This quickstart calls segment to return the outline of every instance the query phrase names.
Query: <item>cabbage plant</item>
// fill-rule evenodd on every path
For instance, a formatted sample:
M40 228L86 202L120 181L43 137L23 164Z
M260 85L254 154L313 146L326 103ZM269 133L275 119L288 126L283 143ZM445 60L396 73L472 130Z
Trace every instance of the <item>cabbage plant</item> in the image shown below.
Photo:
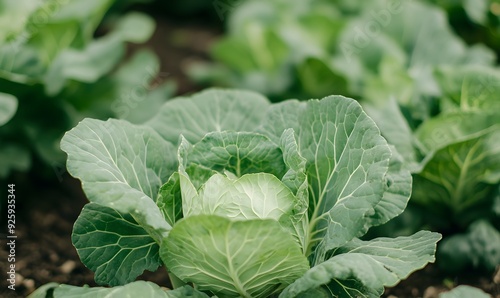
M364 108L379 126L384 136L404 158L405 166L413 173L414 183L410 205L402 216L385 229L393 233L397 231L403 234L420 228L424 225L450 235L442 241L438 253L438 263L447 271L463 271L473 268L493 272L500 263L500 129L500 102L497 95L500 90L500 73L498 69L481 66L439 67L435 72L441 96L429 102L428 106L435 105L434 114L427 114L424 119L413 118L405 107L392 98L364 104ZM407 231L400 231L402 226ZM400 224L405 221L410 224Z
M130 12L118 18L112 9L113 5L118 5L118 1L109 0L97 1L73 0L37 0L7 1L1 0L0 5L0 138L0 179L5 179L14 172L28 172L33 166L38 167L30 173L45 176L51 166L59 177L64 171L64 154L58 146L64 133L85 117L92 117L105 119L111 116L140 122L150 107L153 111L172 95L173 86L165 84L151 92L150 86L159 73L159 59L149 50L139 50L129 59L125 59L127 43L145 43L155 30L155 22L150 16L136 12ZM149 102L139 109L138 102ZM122 6L125 1L119 1Z
M74 177L79 178L89 200L75 224L72 240L83 263L95 273L95 282L115 288L94 288L49 284L34 293L33 297L44 297L49 293L55 297L90 295L102 297L133 295L160 297L377 297L413 272L434 261L436 242L442 237L434 232L420 231L410 236L394 238L379 238L367 241L360 240L370 227L382 224L401 213L405 208L411 192L412 180L410 172L403 167L402 158L388 144L373 121L355 100L340 96L333 96L301 102L292 99L275 105L259 94L245 91L212 89L189 97L182 97L167 102L152 119L141 125L114 119L106 121L85 119L63 137L61 148L68 154L67 169ZM146 270L156 270L163 265L169 272L174 290L167 291L152 283L134 280Z

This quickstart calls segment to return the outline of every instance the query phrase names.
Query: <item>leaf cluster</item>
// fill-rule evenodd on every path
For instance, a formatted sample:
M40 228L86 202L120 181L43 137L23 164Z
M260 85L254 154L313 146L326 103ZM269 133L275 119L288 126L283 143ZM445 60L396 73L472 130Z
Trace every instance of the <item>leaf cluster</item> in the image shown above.
M410 196L411 174L404 168L398 153L389 146L377 127L356 101L342 96L333 96L305 102L290 100L277 104L256 93L244 91L211 89L188 97L177 98L166 103L152 120L140 125L113 119L106 121L85 119L65 135L60 146L68 155L67 170L80 180L89 200L75 224L72 239L84 264L95 272L98 284L135 288L147 286L143 282L130 283L145 270L153 271L164 264L177 290L160 295L168 295L194 288L197 295L224 297L379 297L385 287L394 285L414 271L433 261L436 242L440 239L440 234L422 231L406 237L360 240L370 227L383 224L403 211ZM52 286L54 293L62 296L74 291L102 291L64 286Z
M0 36L0 178L5 178L13 171L27 171L39 160L45 166L42 171L53 169L59 176L64 170L65 156L59 148L60 139L64 133L85 117L105 118L112 117L124 118L136 122L143 121L173 93L173 86L166 84L152 92L159 69L159 61L151 51L140 51L124 63L126 43L144 43L151 35L155 27L154 21L144 14L132 12L118 18L112 12L114 0L98 1L64 0L38 1L7 1L0 3L0 25L2 29ZM147 101L149 105L138 105L143 101Z

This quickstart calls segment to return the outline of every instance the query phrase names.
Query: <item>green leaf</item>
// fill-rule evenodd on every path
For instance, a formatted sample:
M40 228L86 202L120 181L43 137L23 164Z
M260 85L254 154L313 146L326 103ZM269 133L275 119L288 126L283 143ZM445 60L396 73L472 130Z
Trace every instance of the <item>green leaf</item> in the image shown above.
M349 278L344 280L334 279L327 285L323 287L333 296L331 297L340 298L347 297L351 298L372 297L380 297L380 289L376 288L371 288L366 286L358 280L354 278ZM310 291L309 289L305 294Z
M305 173L305 160L299 154L292 130L288 130L288 135L284 135L283 145L287 151L286 162L294 167L285 174L285 165L281 150L265 136L255 133L220 132L210 133L200 142L191 147L187 147L185 153L180 153L184 159L195 163L191 163L186 170L186 175L181 175L181 189L184 188L183 203L184 217L193 214L213 214L243 219L258 218L273 218L280 221L297 239L305 249L306 217L308 200L307 193L307 181ZM208 171L196 163L209 167L225 174L223 175ZM276 216L268 217L276 212L268 210L260 210L260 205L270 208L277 208ZM290 189L286 185L279 181L278 177L283 177L284 181L296 184ZM294 191L300 196L296 198L290 190ZM195 194L194 188L200 193Z
M232 221L228 219L211 215L199 215L185 218L177 223L161 247L160 254L166 266L177 276L186 282L192 282L201 290L208 290L219 296L228 297L267 297L278 292L303 274L308 268L308 261L302 254L299 246L289 234L283 230L276 221L268 220Z
M438 254L439 265L445 270L451 272L459 272L470 268L483 269L492 273L500 263L500 232L486 220L477 220L471 224L465 234L454 235L443 240L439 247Z
M188 285L182 287L167 291L166 292L168 298L182 298L186 297L203 298L209 298L209 296L204 293L197 290Z
M299 138L298 134L301 129L299 121L300 117L307 112L307 103L296 100L288 100L284 102L273 104L268 110L265 118L263 118L263 125L258 128L259 132L269 137L274 143L279 144L284 131L291 128L296 134L297 143L299 143Z
M391 147L392 154L389 165L389 168L385 178L387 186L382 198L374 207L375 212L370 217L368 221L371 226L377 226L385 223L402 213L405 209L411 196L412 188L412 176L407 169L407 165L404 160L395 149L394 147Z
M136 43L141 43L146 42L150 38L153 33L155 29L155 21L150 17L148 15L136 12L130 12L122 17L117 24L112 34L119 36L121 40Z
M0 46L0 77L15 82L22 84L32 84L37 81L38 78L43 75L45 71L45 67L37 56L38 54L36 50L30 47L22 47L13 43Z
M117 118L124 119L130 122L139 124L147 121L156 115L167 99L171 98L174 93L176 88L174 82L167 82L159 86L155 86L161 83L164 78L162 73L158 73L160 67L158 58L151 50L140 50L131 57L131 58L121 65L119 69L112 75L112 80L116 87L114 99L111 108Z
M500 185L499 185L497 193L495 196L493 207L493 211L496 216L500 216Z
M33 292L27 297L30 298L53 298L53 296L48 294L48 292L52 292L54 288L58 287L59 285L58 283L52 282L51 282L40 287Z
M65 84L67 79L71 79L89 83L95 82L105 74L109 72L118 62L124 54L124 46L121 40L112 36L107 36L94 41L82 50L69 49L58 55L51 65L44 79L47 94L52 96L57 94L61 91Z
M182 189L181 184L185 187L188 185L194 189L198 189L211 177L217 172L192 163L185 171L182 166L181 175L176 171L160 189L157 200L157 204L168 223L173 226L175 223L183 217ZM190 195L185 195L186 199L190 198Z
M256 93L246 91L228 90L210 89L206 91L198 93L189 98L179 98L169 101L164 105L156 116L147 123L165 139L175 144L179 143L179 135L183 135L189 142L195 143L199 141L209 132L229 130L238 131L254 131L261 123L266 111L270 105L267 99Z
M295 231L292 234L297 236L303 250L306 250L308 245L307 240L307 235L309 226L308 214L309 196L307 175L306 172L306 159L300 155L298 146L293 129L288 129L283 132L280 141L280 146L283 152L283 159L288 168L288 170L281 180L295 195L296 199L291 221Z
M176 171L160 189L156 202L165 219L169 225L173 226L182 216L182 200L180 184L179 173Z
M216 43L211 50L211 54L215 59L236 70L241 72L245 72L250 71L256 68L255 61L252 59L239 59L242 57L251 57L251 50L249 46L243 40L231 37L227 37Z
M258 133L225 131L208 133L199 143L195 144L188 153L187 158L188 164L193 163L199 164L217 171L229 170L238 177L242 176L249 173L256 173L263 172L270 173L281 178L285 172L285 166L280 148L267 137Z
M61 149L68 154L67 167L69 173L82 181L83 188L89 200L114 209L124 214L130 213L139 224L158 242L167 234L170 228L154 201L161 185L167 180L177 167L174 148L172 144L164 140L155 132L148 127L134 125L122 120L109 120L105 122L92 119L85 119L70 131L66 133L61 142Z
M471 221L490 209L493 203L493 197L492 193L495 189L492 184L500 182L500 146L498 142L500 138L500 129L492 127L491 132L481 136L465 141L456 143L439 150L430 157L424 165L423 170L415 176L415 181L412 199L416 203L433 206L433 212L453 219L462 226L467 226Z
M346 78L341 75L336 73L327 63L321 59L313 57L304 60L298 67L298 77L306 94L316 97L320 97L332 94L346 94L348 90Z
M411 59L410 63L415 69L419 68L420 72L419 80L423 79L426 67L430 65L455 64L460 63L466 54L467 49L465 43L455 35L448 21L444 12L438 7L421 2L406 3L399 8L402 12L395 14L391 14L390 26L386 26L384 31L388 33L393 39L397 40L404 49L407 49L408 55ZM372 17L369 10L364 14L366 18ZM420 42L425 40L434 42Z
M374 215L376 205L381 201L388 187L385 177L388 170L391 151L375 124L362 110L359 104L353 100L340 96L331 96L320 100L312 100L305 103L290 101L272 106L267 116L267 120L262 129L264 133L277 142L283 131L288 128L294 128L301 154L307 161L306 170L308 175L310 200L309 210L310 220L310 246L321 241L315 261L321 262L323 254L328 250L342 245L366 232L372 222L366 219ZM400 213L398 209L394 216Z
M17 144L9 143L3 143L2 141L2 145L0 148L0 160L2 161L0 164L0 178L6 178L12 170L22 171L26 171L30 167L31 163L31 159L30 152L24 147L22 147Z
M66 298L75 298L79 297L88 298L110 298L133 297L171 298L185 297L208 298L208 296L188 286L183 287L172 291L162 289L157 285L153 283L144 281L136 281L123 286L119 286L111 288L97 287L90 287L88 286L80 287L62 284L55 287L53 283L51 286L54 291L52 296L40 295L39 289L28 297L35 298L41 297Z
M95 29L99 24L102 18L107 11L114 2L111 0L73 0L66 4L67 5L60 6L58 11L54 14L53 19L58 22L62 22L70 20L77 20L82 23L81 25L83 30L87 33L93 33Z
M183 206L183 213L185 217L201 214L209 214L221 216L234 220L263 219L273 219L277 221L284 215L288 215L295 205L296 198L291 192L279 179L272 175L267 173L258 173L254 174L247 174L236 180L230 179L220 174L213 175L201 188L198 195L188 202L184 197Z
M386 54L381 57L375 74L367 74L362 92L365 104L367 103L375 105L384 112L391 112L392 108L392 98L397 99L397 103L412 109L412 114L420 110L425 110L425 107L414 106L423 104L420 99L414 99L420 92L420 90L415 90L416 83L410 74L407 68L407 59L403 53L402 58L398 55ZM381 123L374 118L377 123L380 127ZM399 115L395 120L400 122ZM383 118L391 123L389 118ZM367 112L371 117L372 115L368 110Z
M394 98L390 98L385 101L379 102L369 102L364 104L363 107L366 112L377 124L380 129L383 136L391 145L394 145L397 151L403 158L405 162L405 166L410 170L415 168L419 159L417 158L416 145L417 141L408 123L404 117L398 104Z
M51 283L44 285L28 296L30 298L63 298L68 297L105 298L140 297L175 298L193 297L196 298L208 298L209 296L196 290L189 286L184 286L174 290L165 290L153 283L145 281L137 281L126 285L111 288L95 287L90 287L86 286L80 287L68 285L62 285L55 283ZM47 292L50 291L55 291L49 295Z
M0 126L4 125L5 124L13 117L16 112L18 104L18 101L16 97L10 94L2 93L0 91Z
M327 289L322 287L314 289L311 289L296 296L298 298L332 298L334 297L331 292Z
M471 20L478 24L487 25L488 17L488 13L490 9L490 5L491 1L487 0L462 0L463 8Z
M308 187L306 171L306 166L307 160L303 157L300 154L294 131L293 129L286 129L283 133L280 139L280 147L283 153L283 160L287 166L288 170L282 178L282 182L300 199L304 200L305 209L307 208L308 196Z
M48 68L56 56L66 50L70 49L72 44L78 43L77 39L78 39L79 24L73 20L67 20L69 21L57 23L47 23L42 26L38 24L30 24L29 27L34 26L35 30L30 38L28 46L37 50L37 58ZM41 13L46 7L36 14Z
M383 292L385 286L394 286L401 280L406 278L414 271L422 268L429 262L433 262L437 242L441 238L440 234L422 231L408 237L388 238L380 238L369 241L354 240L337 250L332 258L312 268L283 291L280 297L293 297L310 289L315 289L320 286L327 284L334 297L379 297Z
M499 110L500 106L497 95L500 90L500 72L495 68L477 65L439 67L435 72L436 79L439 83L445 98L449 98L454 105L463 112L478 110L490 112Z
M469 286L463 285L461 285L449 291L444 293L439 294L439 298L468 298L472 297L479 298L492 298L492 296L488 294L481 290L481 289Z
M497 130L499 125L498 120L500 116L497 112L484 112L478 111L458 112L459 111L439 115L426 121L416 130L415 135L418 139L425 153L430 155L434 152L452 144L473 139L483 135L490 131Z
M72 241L78 252L80 258L85 265L95 273L95 280L97 284L114 286L126 284L133 281L146 270L154 272L161 264L158 245L140 225L129 214L122 214L111 208L94 203L90 203L84 207L73 228Z
M3 0L0 7L0 27L4 29L0 33L0 44L4 44L4 41L17 37L17 38L23 34L27 34L27 32L22 32L24 31L32 13L36 11L44 2L40 0L36 1L28 0L15 1L17 0Z

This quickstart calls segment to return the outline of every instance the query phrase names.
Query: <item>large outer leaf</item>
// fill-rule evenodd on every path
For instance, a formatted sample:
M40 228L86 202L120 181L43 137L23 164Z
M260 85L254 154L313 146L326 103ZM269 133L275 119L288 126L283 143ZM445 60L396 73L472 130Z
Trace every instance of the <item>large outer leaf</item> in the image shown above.
M342 245L356 237L363 235L371 225L378 224L401 213L409 194L409 181L403 188L393 187L392 191L400 195L392 198L403 200L403 204L391 202L391 196L383 196L388 187L386 179L391 151L375 124L362 110L358 103L351 99L339 96L330 96L319 101L315 100L304 103L291 101L273 106L267 116L267 121L261 130L277 143L285 128L293 128L297 136L300 153L307 161L307 171L310 188L310 211L312 244L317 241L321 241L316 262L321 262L324 253L328 250ZM384 208L384 215L378 223L374 216ZM399 176L397 168L392 171L395 179Z
M412 188L412 174L407 170L407 166L403 157L399 155L395 148L391 146L392 155L390 160L389 167L386 177L387 185L386 191L384 192L383 197L374 207L375 211L370 217L368 221L371 226L377 226L386 223L397 215L401 214L405 209L411 196Z
M139 224L158 242L167 234L170 227L163 217L154 200L162 183L167 180L176 168L175 150L172 144L163 140L159 135L147 127L133 125L125 121L117 120L109 120L105 122L86 118L70 131L66 133L61 142L61 147L68 155L67 167L70 174L82 181L82 186L89 200L114 209L125 214L130 213Z
M289 234L283 230L277 222L272 220L265 220L233 221L221 217L210 215L199 215L186 218L178 222L161 246L160 254L165 264L173 273L184 281L195 283L200 290L209 290L222 297L269 297L272 293L277 292L304 274L308 268L308 261L302 254L299 246Z
M96 283L114 286L121 285L134 281L144 270L155 271L161 264L158 245L148 234L131 216L122 214L111 208L94 203L86 204L75 224L72 236L72 241L83 263L95 273Z
M379 297L383 292L385 286L394 286L402 279L406 278L410 273L425 266L429 262L433 262L437 241L441 238L440 234L422 231L408 237L399 237L394 239L386 238L380 238L369 241L354 240L338 250L336 255L328 260L312 268L301 277L283 291L280 297L293 297L310 289L315 289L320 286L327 285L335 297ZM345 291L349 286L355 284L357 292ZM361 291L363 285L366 289Z
M416 139L407 121L404 117L398 105L398 103L393 97L385 101L376 103L366 103L362 106L367 113L377 124L383 135L391 145L394 145L398 152L401 154L405 161L404 166L410 169L415 168L418 160L416 149L415 151Z
M256 93L246 91L226 90L211 89L194 95L189 98L178 98L166 103L157 115L146 124L152 127L164 138L173 143L178 143L180 133L190 142L195 143L202 139L205 134L209 132L229 130L240 131L254 131L261 122L269 105L268 99Z
M46 297L57 298L111 298L134 297L170 298L186 297L205 298L209 297L205 294L200 292L188 286L182 287L175 290L167 291L161 288L157 285L153 283L144 281L138 281L122 286L110 288L98 287L91 288L87 286L81 287L66 285L48 284L46 288L41 288L30 295L29 298L42 298ZM54 290L51 295L46 294L48 290Z
M472 297L477 298L491 298L492 296L488 294L481 290L481 289L470 286L464 285L462 285L457 287L450 291L439 294L439 298L468 298Z

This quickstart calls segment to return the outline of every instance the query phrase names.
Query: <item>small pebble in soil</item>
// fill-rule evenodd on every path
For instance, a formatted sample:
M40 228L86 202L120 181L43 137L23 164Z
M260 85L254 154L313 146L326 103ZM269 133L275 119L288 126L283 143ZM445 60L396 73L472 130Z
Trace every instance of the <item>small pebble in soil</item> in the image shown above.
M32 279L25 279L22 284L24 285L24 287L29 291L27 292L31 292L35 290L35 281Z
M67 274L71 273L75 268L76 267L76 263L74 261L70 260L67 261L61 265L60 269L62 273Z
M499 268L498 266L495 274L493 278L493 282L496 284L500 284L500 265Z
M21 275L17 273L15 275L15 284L17 284L17 285L22 283L24 279L25 278Z
M423 298L438 298L439 294L439 293L438 289L432 286L430 287L428 287L424 292Z
M16 268L18 271L24 269L26 266L26 261L23 260L19 260L16 264Z
M417 288L413 288L411 291L412 295L415 297L419 296L419 290Z
M49 257L52 262L55 263L59 260L59 258L57 254L53 252L51 253L50 253Z
M45 269L41 269L39 272L39 275L44 278L49 278L51 273L49 273L51 272Z

